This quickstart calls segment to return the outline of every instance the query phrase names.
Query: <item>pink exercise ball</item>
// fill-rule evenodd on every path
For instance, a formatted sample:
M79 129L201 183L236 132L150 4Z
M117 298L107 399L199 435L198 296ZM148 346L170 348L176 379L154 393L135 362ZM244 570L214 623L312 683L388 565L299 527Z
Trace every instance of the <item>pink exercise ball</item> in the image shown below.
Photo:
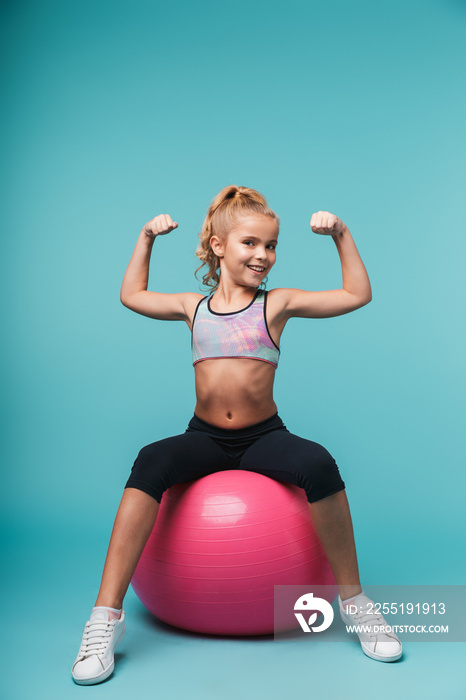
M274 585L299 585L324 584L330 604L335 598L337 589L332 571L313 526L304 490L288 483L283 483L254 472L238 470L216 472L193 481L176 484L164 492L155 524L132 578L132 586L143 605L159 619L175 627L207 634L232 635L259 635L274 633Z

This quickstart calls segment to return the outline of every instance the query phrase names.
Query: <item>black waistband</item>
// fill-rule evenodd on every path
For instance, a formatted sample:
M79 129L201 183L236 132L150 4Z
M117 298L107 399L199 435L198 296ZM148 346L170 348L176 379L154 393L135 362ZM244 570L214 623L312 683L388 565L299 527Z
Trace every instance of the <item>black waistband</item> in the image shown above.
M243 437L252 436L280 428L285 428L284 423L277 413L268 418L257 423L237 429L223 428L209 423L201 419L195 414L188 424L188 430L199 430L203 432L210 433L219 437Z

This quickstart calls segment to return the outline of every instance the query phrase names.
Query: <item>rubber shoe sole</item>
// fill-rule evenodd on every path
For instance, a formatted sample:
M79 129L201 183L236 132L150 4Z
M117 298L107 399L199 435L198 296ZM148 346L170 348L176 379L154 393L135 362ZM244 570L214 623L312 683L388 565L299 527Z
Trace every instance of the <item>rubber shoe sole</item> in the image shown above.
M365 642L359 639L362 649L366 656L372 659L383 662L392 662L396 661L400 659L403 653L401 648L399 653L395 655L388 656L379 654L368 649ZM340 615L342 620L346 625L350 626L354 626L354 621L346 617L340 608Z

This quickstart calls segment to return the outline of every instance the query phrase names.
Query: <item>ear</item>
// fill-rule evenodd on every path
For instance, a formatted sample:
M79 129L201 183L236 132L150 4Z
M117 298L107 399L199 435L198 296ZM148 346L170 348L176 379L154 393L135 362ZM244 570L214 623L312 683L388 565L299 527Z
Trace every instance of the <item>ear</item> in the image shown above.
M215 235L211 236L209 243L215 255L220 258L223 257L224 253L224 247L222 243L219 238Z

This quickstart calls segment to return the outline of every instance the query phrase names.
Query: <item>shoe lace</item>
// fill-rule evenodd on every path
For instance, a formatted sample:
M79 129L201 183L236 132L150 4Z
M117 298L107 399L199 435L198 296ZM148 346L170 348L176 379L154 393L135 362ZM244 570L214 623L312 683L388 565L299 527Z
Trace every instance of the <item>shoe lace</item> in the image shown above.
M85 658L92 655L102 656L105 652L110 641L115 624L114 621L107 622L102 620L97 621L88 621L85 626L81 646L79 653L79 657Z
M373 627L376 623L379 627L382 626L387 627L387 623L384 618L381 614L371 613L366 610L362 610L358 613L354 614L354 619L360 624L369 627ZM397 638L394 635L386 631L382 632L383 631L371 632L368 631L367 633L370 638L376 638L380 635L384 635L390 637Z

